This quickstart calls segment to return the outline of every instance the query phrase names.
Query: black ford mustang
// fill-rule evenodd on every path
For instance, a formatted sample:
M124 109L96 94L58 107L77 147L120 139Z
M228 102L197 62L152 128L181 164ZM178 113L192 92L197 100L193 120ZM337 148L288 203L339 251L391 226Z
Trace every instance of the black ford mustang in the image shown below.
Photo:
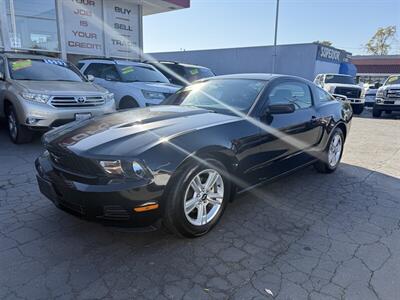
M167 99L164 105L125 111L88 120L71 123L47 133L42 140L47 151L36 160L37 178L41 192L58 206L93 219L116 221L123 223L146 225L160 218L167 227L178 234L190 237L199 236L209 231L219 220L226 206L236 192L246 190L256 185L313 163L318 171L326 173L333 172L339 164L353 113L349 104L335 100L332 96L310 82L296 77L288 76L256 74L246 74L215 77L197 82Z

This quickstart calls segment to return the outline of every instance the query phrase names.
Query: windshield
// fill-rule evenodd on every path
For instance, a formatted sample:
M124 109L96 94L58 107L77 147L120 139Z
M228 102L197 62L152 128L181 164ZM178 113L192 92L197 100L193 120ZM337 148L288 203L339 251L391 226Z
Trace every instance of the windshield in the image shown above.
M250 109L265 85L266 85L266 81L257 80L235 79L219 79L194 84L187 87L168 98L163 104L190 106L194 106L219 112L232 114L235 110L247 113Z
M389 78L387 79L384 85L400 84L400 75L396 75L394 76L387 77Z
M168 79L161 73L152 67L150 66L123 65L119 64L117 67L123 81L128 82L137 82L135 81L144 82L152 82L169 83Z
M210 69L199 67L185 67L185 71L187 80L190 82L205 78L214 77L215 75Z
M326 75L325 79L325 83L334 83L351 84L355 84L355 82L354 78L350 76L340 75Z
M59 59L8 59L8 64L11 78L17 80L51 81L67 81L80 82L85 81L84 77L81 74L76 68L76 67L69 63Z

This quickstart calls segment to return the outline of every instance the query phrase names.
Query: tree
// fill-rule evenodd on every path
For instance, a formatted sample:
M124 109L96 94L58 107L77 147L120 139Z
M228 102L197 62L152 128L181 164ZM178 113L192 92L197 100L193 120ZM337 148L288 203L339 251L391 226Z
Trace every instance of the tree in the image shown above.
M387 26L389 27L382 28L378 28L378 29L372 38L369 40L367 44L365 44L365 48L367 52L376 55L386 55L388 54L391 47L392 42L395 40L396 30L396 26Z
M313 42L319 44L326 46L332 46L333 43L330 41L326 40L320 41L318 40Z

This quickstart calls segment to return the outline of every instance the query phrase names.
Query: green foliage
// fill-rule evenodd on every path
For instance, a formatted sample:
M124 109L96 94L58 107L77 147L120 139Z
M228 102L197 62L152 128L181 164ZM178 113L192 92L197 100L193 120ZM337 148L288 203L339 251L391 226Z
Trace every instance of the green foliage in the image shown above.
M333 43L331 41L325 40L321 41L317 40L318 41L314 41L314 43L321 44L325 46L332 46Z
M388 54L391 47L392 42L395 40L396 30L396 26L387 26L389 27L382 28L378 28L378 29L372 38L369 40L367 44L365 44L365 48L367 52L376 55L386 55Z

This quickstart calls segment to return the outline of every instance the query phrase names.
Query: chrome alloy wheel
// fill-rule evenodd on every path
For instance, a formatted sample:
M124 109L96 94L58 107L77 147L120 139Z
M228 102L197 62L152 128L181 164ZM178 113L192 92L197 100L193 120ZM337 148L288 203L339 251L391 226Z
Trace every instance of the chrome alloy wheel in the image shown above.
M8 115L8 125L10 134L13 140L16 140L18 134L18 130L17 123L15 115L11 110Z
M329 147L328 158L328 162L330 166L330 167L334 168L339 162L341 157L342 151L342 146L343 142L342 141L342 136L341 138L340 134L335 134L335 135L332 139Z
M215 169L207 169L198 173L191 181L186 190L184 199L184 209L187 220L193 225L198 226L206 225L213 220L221 209L224 196L224 185L222 177Z

